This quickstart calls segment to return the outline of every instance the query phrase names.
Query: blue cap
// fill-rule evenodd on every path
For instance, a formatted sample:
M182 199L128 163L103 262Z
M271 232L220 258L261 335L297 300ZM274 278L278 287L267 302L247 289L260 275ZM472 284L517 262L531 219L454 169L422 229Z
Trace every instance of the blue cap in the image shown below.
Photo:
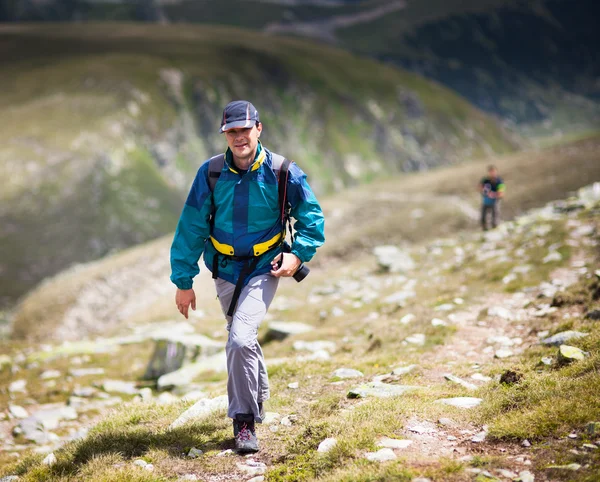
M229 129L238 128L248 128L254 126L259 120L259 115L257 110L250 102L241 100L231 102L224 108L220 131L222 133Z

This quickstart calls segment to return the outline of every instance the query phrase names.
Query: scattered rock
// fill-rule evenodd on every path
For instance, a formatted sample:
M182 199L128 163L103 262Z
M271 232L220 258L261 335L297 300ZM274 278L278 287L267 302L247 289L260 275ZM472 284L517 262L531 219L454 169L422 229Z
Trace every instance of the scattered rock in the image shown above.
M13 405L9 404L8 407L9 413L15 418L20 419L24 419L28 417L29 417L29 412L28 414L27 410L22 407L17 405Z
M588 334L576 331L564 331L556 334L550 337L543 339L540 343L551 346L559 346L565 344L567 341L582 338L588 336Z
M432 326L436 327L440 327L448 326L448 324L447 322L443 320L438 318L434 318L431 322Z
M202 419L216 411L226 409L228 405L228 398L226 394L212 399L206 399L200 400L182 414L171 424L169 428L172 429L179 427L190 421L197 421Z
M511 370L507 370L501 375L500 382L501 384L512 385L520 382L520 381L523 377L523 375L517 372Z
M478 433L471 438L471 442L475 443L479 443L484 442L487 436L487 432L483 431L482 431Z
M396 305L400 307L404 307L406 299L412 298L416 296L415 290L402 290L386 297L382 301L383 303L392 305Z
M313 352L317 352L323 350L333 353L336 351L336 344L331 341L319 340L310 342L306 341L298 340L293 343L293 349L297 351L301 351L303 350Z
M166 374L160 377L157 382L158 389L162 390L174 387L181 387L188 386L196 377L202 373L211 372L221 373L227 371L226 360L226 355L224 350L216 354L205 358L200 358L193 363L187 364L178 370Z
M451 419L447 418L440 418L438 421L439 424L446 427L451 427L455 426L455 422Z
M377 441L377 446L386 448L395 449L404 449L411 445L413 442L412 440L402 439L395 439L384 437Z
M370 382L351 389L348 393L348 398L364 398L368 397L383 398L402 395L409 391L420 389L424 387L397 385L387 384L380 382Z
M8 391L9 389L9 393L26 393L26 387L27 383L26 380L20 379L21 380L16 380L9 384Z
M203 451L194 447L192 447L189 451L187 455L188 457L193 459L198 458L203 455Z
M477 386L451 374L445 374L444 377L447 380L459 385L469 390L475 390L478 388Z
M531 447L531 443L526 439L522 441L521 446L528 448Z
M324 453L329 452L337 443L337 439L333 438L327 438L321 442L318 447L317 452Z
M379 246L374 248L373 252L377 259L378 264L383 271L394 273L399 273L409 271L415 269L415 264L409 253L395 246L387 245Z
M103 390L107 392L114 392L132 395L134 395L138 393L135 382L124 381L118 380L105 380L102 385Z
M286 426L290 426L297 422L297 415L292 415L294 414L286 416L285 416L281 419L280 424Z
M423 477L419 477L412 479L412 482L432 482L431 479Z
M218 457L222 457L232 455L234 455L234 451L232 449L228 449L218 453L216 456Z
M585 445L584 443L582 447L588 450L596 450L600 447L598 445L586 443Z
M97 376L104 375L105 371L104 368L96 367L90 367L88 368L70 369L69 374L74 377Z
M553 363L553 358L551 357L542 357L540 361L540 363L547 366L551 366Z
M407 325L413 322L416 318L416 317L414 314L410 313L405 315L400 319L400 323L404 325Z
M133 463L135 466L142 467L142 468L147 466L148 464L145 460L141 459L135 459Z
M581 467L581 465L576 463L570 463L572 464L564 465L555 465L547 466L546 468L548 469L561 470L578 471Z
M365 454L365 458L371 461L379 462L383 462L393 460L395 460L397 457L392 449L388 448L382 448L376 452L370 453Z
M533 474L529 471L521 471L519 474L518 479L517 478L515 482L534 482L535 478Z
M289 389L298 389L299 387L299 382L291 382L293 383L289 383L288 386Z
M197 481L199 480L197 475L193 474L186 474L184 475L177 480L182 482L186 481Z
M422 346L424 345L426 340L426 336L423 334L413 334L405 339L406 342L417 345Z
M271 412L266 412L265 417L262 423L265 425L270 425L274 423L276 423L280 420L281 416L279 413Z
M502 477L507 478L511 480L515 479L519 476L516 473L509 470L503 469L498 469L498 472Z
M488 316L497 317L504 319L509 321L513 319L513 316L510 310L500 306L495 306L488 308Z
M560 252L556 251L550 251L547 256L542 259L543 263L558 262L562 260L562 256Z
M403 366L394 368L391 372L391 375L395 376L399 376L407 374L415 370L418 366L416 365L410 365L408 366Z
M10 476L5 476L1 478L0 477L0 482L14 482L18 481L19 477L15 475L8 475Z
M479 373L476 373L471 375L471 378L478 381L484 382L488 382L492 380L492 378Z
M57 370L46 370L40 375L40 379L45 380L58 378L61 376L61 372Z
M339 368L333 372L332 376L335 377L342 379L346 379L357 378L363 377L365 375L363 373L357 370L348 368Z
M50 453L43 459L42 464L45 465L49 466L54 465L57 461L57 459L54 453Z
M265 478L265 477L261 475L252 478L247 481L248 482L264 482Z
M265 338L272 340L282 340L290 336L302 334L310 332L314 330L313 326L298 322L293 322L273 321L269 323L269 328Z
M495 358L501 359L508 358L514 355L514 354L511 350L507 349L500 349L495 351Z
M266 471L266 466L264 463L251 461L250 458L245 464L239 463L236 464L237 468L242 471L248 476L255 477L253 476L263 475Z
M585 353L579 348L567 345L562 345L559 347L558 358L558 362L561 364L567 364L576 361L582 361L585 357Z
M453 397L455 398L438 399L437 402L456 407L460 408L469 409L473 408L481 404L483 400L479 398L469 397Z
M585 318L588 319L596 321L600 320L600 310L596 309L598 310L593 310L586 313Z
M79 397L85 398L89 398L93 396L97 393L96 389L92 387L77 387L72 392L74 396Z

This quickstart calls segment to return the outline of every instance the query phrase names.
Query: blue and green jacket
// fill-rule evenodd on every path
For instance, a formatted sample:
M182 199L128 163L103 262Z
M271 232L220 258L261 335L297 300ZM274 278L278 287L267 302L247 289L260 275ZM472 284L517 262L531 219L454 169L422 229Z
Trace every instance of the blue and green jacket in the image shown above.
M231 151L227 150L222 171L212 193L209 184L209 161L205 162L198 171L180 217L171 248L171 281L180 289L192 289L193 278L199 273L198 261L203 252L205 265L212 272L213 257L220 252L242 257L252 256L257 252L265 251L284 230L281 220L277 179L272 163L272 153L259 143L255 160L246 172L238 172L234 164ZM291 216L294 220L295 237L290 251L303 262L310 261L318 248L324 243L324 217L320 206L306 179L306 174L294 163L290 163L287 198L291 208ZM219 256L218 277L235 284L246 261ZM254 276L271 271L271 261L283 248L279 246L259 256L255 270L246 278L246 282ZM213 203L215 208L212 233L210 219Z

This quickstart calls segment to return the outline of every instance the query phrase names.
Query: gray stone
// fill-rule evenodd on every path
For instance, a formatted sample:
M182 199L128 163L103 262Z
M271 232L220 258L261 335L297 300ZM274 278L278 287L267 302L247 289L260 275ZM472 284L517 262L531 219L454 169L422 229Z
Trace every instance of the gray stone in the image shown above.
M54 453L50 453L42 460L42 464L45 465L50 466L54 465L57 461L57 459Z
M251 479L245 482L263 482L265 481L265 477L261 475L259 476L254 477Z
M343 379L359 378L364 376L365 375L361 372L357 370L348 368L339 368L333 372L332 376L335 377Z
M576 463L570 463L572 464L562 465L553 465L545 467L548 469L560 470L577 471L581 468L581 465Z
M310 342L308 341L298 340L293 342L293 349L297 351L304 351L317 352L323 350L333 353L336 351L336 344L331 341L319 340Z
M485 441L487 436L487 433L484 431L482 431L478 433L471 438L471 442L476 443L480 443Z
M197 481L199 480L197 475L193 474L186 474L184 475L177 480L182 482L187 481Z
M9 413L15 418L20 419L24 419L28 417L29 417L29 412L28 414L27 410L20 406L16 405L9 404L8 407Z
M329 452L337 443L337 439L333 438L327 438L321 442L318 447L317 452L324 453Z
M469 390L475 390L478 388L477 386L451 374L445 374L444 376L447 380L459 385Z
M471 375L471 378L478 381L483 382L488 382L492 380L492 378L479 373L474 373L476 374Z
M222 457L227 456L235 454L234 453L232 449L228 449L218 453L216 456L218 457Z
M266 412L265 417L262 423L265 425L270 425L274 423L278 423L279 419L280 420L281 416L279 413L273 412Z
M51 404L53 405L42 406L43 408L37 411L32 416L41 423L45 430L55 430L63 420L75 420L79 417L74 407L63 405L59 405Z
M369 461L380 462L395 460L397 457L392 449L388 448L382 448L376 452L370 453L365 454L365 456Z
M415 344L421 346L425 345L426 338L424 334L414 334L409 336L404 340L408 343L413 344Z
M298 322L293 322L273 321L269 323L267 335L265 336L269 339L282 340L290 336L292 336L307 333L313 331L314 327L310 325Z
M413 364L413 365L397 367L395 368L391 371L391 375L398 376L404 375L409 373L415 370L418 366Z
M582 448L584 448L588 450L592 450L593 451L598 449L599 447L598 445L586 443L582 445Z
M413 479L412 478L412 482L432 482L432 480L428 478L424 477L418 477Z
M443 426L450 427L451 427L455 426L455 422L451 419L447 418L440 418L438 421L439 424Z
M421 389L424 387L412 386L394 385L377 382L370 382L351 389L348 393L348 398L364 398L368 397L383 398L402 395L410 391Z
M406 300L412 298L416 296L416 292L413 290L403 290L392 294L384 298L382 302L386 304L396 305L401 307L404 306Z
M88 368L70 369L69 374L74 377L97 376L104 375L105 371L104 368L98 367L90 367Z
M13 430L13 435L21 435L26 440L38 444L46 444L49 440L48 432L46 433L42 424L36 417L29 417L22 420L17 424Z
M214 372L221 373L227 370L225 350L209 357L200 359L193 363L185 365L180 369L162 376L157 380L157 385L160 390L167 389L173 387L180 387L190 385L196 377L203 373Z
M518 478L515 482L534 482L535 478L533 474L529 471L525 470L520 472Z
M497 317L504 319L509 321L513 319L513 316L510 310L500 306L495 306L488 308L488 316Z
M57 370L46 370L40 375L40 379L45 380L51 379L58 378L61 376L61 372Z
M382 270L393 273L400 273L412 270L416 267L414 261L408 252L402 250L396 246L386 245L382 246L378 246L374 248L373 252L377 259L378 265Z
M410 313L405 315L400 319L400 323L404 325L406 325L412 323L415 319L416 321L416 317L414 314Z
M522 441L521 446L525 447L526 448L531 447L531 443L526 439Z
M148 463L142 459L135 459L133 463L135 466L142 467L142 468L148 465Z
M0 477L0 482L15 482L19 480L19 477L15 475L8 475L10 476L5 476L1 478Z
M93 396L97 393L96 389L92 387L77 387L72 392L74 396L79 397L85 398L89 398Z
M394 439L386 437L380 438L377 443L377 446L386 448L395 449L404 449L411 445L413 442L412 440L402 439Z
M512 480L518 477L518 476L516 473L509 470L503 469L498 469L498 472L501 476Z
M262 475L266 472L266 465L263 463L254 463L257 465L251 465L246 462L245 464L239 463L236 464L237 468L248 476L252 477Z
M197 458L203 455L203 451L194 447L192 447L189 451L187 455L190 458Z
M206 417L215 411L224 410L228 407L228 398L226 394L212 399L204 399L197 402L182 414L171 424L169 428L173 429L183 425L191 421L197 421Z
M585 353L579 348L567 345L560 345L558 355L558 360L560 364L567 364L576 361L582 361L585 357Z
M9 384L9 385L8 389L10 393L25 393L26 391L26 387L27 383L26 380L20 379L21 380L16 380Z
M507 349L500 349L495 351L495 358L501 359L508 358L514 355L514 354L511 350Z
M540 343L545 345L556 346L564 345L566 341L582 338L589 335L586 333L575 331L565 331L556 334L550 337L543 339Z
M470 409L480 405L483 400L479 398L469 397L456 397L452 398L440 399L436 402L440 403L460 408Z
M543 263L557 262L562 260L562 256L560 252L556 251L550 251L547 256L542 259Z
M299 382L291 382L293 383L289 383L288 386L289 389L298 389L299 387Z
M107 392L114 392L132 395L134 395L138 393L135 382L124 381L120 380L105 380L102 384L103 390Z
M553 358L551 357L542 357L541 360L540 360L543 365L550 366L553 364Z

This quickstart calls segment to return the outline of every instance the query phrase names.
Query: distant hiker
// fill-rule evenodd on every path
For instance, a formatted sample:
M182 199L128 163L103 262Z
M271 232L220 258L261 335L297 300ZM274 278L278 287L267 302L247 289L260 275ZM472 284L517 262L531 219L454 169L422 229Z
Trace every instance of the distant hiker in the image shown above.
M269 397L268 375L262 351L257 339L257 331L274 297L280 277L305 276L308 270L302 264L311 260L317 248L324 244L324 217L319 204L307 182L305 173L295 164L265 148L259 140L263 127L256 108L248 101L235 101L228 104L223 111L220 132L225 134L228 147L225 153L214 157L202 164L193 183L179 221L171 249L171 280L177 286L176 303L180 312L187 318L189 306L196 310L196 298L192 286L194 277L199 273L198 261L203 252L205 265L212 273L221 306L226 318L229 335L226 347L228 378L228 416L232 418L236 449L240 452L255 452L259 450L254 423L261 423L264 417L263 404ZM284 242L289 215L295 219L294 228L296 232L291 247Z
M482 195L481 225L485 232L488 228L488 222L487 224L488 213L491 213L492 220L491 221L492 228L495 228L498 224L500 220L500 200L504 197L505 185L502 179L500 178L496 167L491 164L488 168L488 175L482 179L479 185L479 189Z

